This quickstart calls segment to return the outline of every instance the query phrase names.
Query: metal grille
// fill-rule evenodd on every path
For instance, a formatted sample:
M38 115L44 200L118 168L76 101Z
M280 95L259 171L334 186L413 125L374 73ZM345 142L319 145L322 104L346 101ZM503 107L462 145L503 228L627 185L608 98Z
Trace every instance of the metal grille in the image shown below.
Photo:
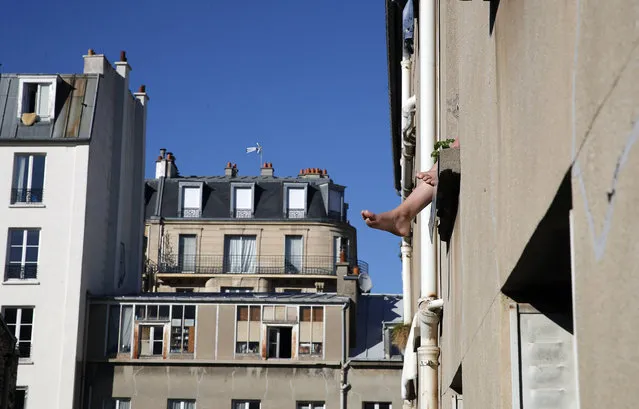
M253 216L252 209L236 209L235 212L235 217L238 218L252 218Z
M33 279L37 278L37 264L23 264L14 263L10 264L7 264L5 271L6 279Z
M197 218L201 217L201 209L199 208L183 208L182 213L182 217L187 218Z
M20 203L41 203L43 200L43 189L11 189L11 204Z
M287 213L287 217L293 219L297 219L304 218L305 216L305 210L303 209L288 209Z

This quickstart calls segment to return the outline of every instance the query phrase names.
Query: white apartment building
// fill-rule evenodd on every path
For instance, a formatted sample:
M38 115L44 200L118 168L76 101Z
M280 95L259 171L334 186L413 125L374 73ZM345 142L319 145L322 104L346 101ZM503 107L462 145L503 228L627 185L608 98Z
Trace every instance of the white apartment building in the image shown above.
M84 73L43 75L4 74L0 76L0 259L4 259L0 292L0 307L9 327L18 339L20 355L17 384L22 401L15 407L63 409L79 407L86 330L85 314L87 294L133 294L139 291L143 229L143 183L147 95L143 85L136 94L129 91L130 66L123 51L114 68L104 56L90 50L84 58Z

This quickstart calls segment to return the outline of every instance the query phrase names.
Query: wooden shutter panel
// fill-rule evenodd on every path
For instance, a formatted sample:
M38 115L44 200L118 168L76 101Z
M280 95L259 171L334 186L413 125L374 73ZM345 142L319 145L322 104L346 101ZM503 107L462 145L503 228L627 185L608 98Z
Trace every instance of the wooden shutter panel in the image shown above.
M134 331L133 350L133 358L139 358L139 340L139 325L135 324L137 325L134 325Z
M188 332L189 336L188 343L188 347L187 352L190 353L194 353L195 343L195 328L196 327L192 326L188 328Z

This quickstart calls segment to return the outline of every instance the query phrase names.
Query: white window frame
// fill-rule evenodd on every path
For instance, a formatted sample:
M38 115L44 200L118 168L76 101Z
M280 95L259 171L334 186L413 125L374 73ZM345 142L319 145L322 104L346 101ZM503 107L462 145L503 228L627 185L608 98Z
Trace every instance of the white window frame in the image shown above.
M300 401L296 402L296 409L325 409L326 406L324 401Z
M103 409L122 409L126 407L127 409L131 409L131 399L129 398L112 398L108 399L103 400ZM120 405L123 403L128 403L128 406Z
M9 228L7 236L8 243L7 244L7 254L6 265L19 265L23 272L26 265L36 265L36 277L28 279L26 278L17 278L15 279L6 277L6 272L5 275L5 281L11 281L37 280L37 269L39 265L41 242L41 229L37 228ZM12 245L10 241L11 239L11 233L14 231L22 231L23 235L23 239L22 244L19 248L21 249L21 258L20 263L10 261L10 252L12 248L17 247ZM26 255L28 247L37 247L37 259L35 263L26 263ZM27 245L27 237L29 231L38 231L38 246L31 245Z
M392 409L392 403L388 402L363 402L363 409L386 409L385 407L380 407L380 405L388 405L388 409Z
M284 218L303 218L307 216L308 211L307 207L308 207L308 183L284 183L284 189L283 212ZM289 209L289 189L304 189L304 209ZM291 210L303 210L303 214L302 217L291 217L291 213L288 212Z
M261 409L261 401L259 400L237 400L233 399L232 402L232 409L250 409L251 402L252 403L257 403L259 409L260 407Z
M139 353L138 351L139 358L146 357L164 357L165 343L165 335L167 323L157 322L148 322L143 323L139 323L138 326L140 333L139 340L138 338L139 346ZM142 352L142 345L143 341L141 328L146 326L147 327L151 327L149 334L149 341L150 349L151 353L145 356ZM153 353L155 343L159 342L161 341L154 338L155 333L154 328L156 327L162 327L162 336L161 340L162 346L162 352L158 354Z
M17 341L17 348L20 342L21 342L20 337L21 328L24 326L31 326L31 336L28 341L30 346L29 349L29 355L26 357L20 357L19 360L21 362L30 362L32 358L33 347L34 343L33 341L34 335L35 313L35 308L32 306L4 306L2 309L2 315L4 319L7 309L16 309L16 316L15 331L14 336ZM28 309L32 310L32 322L29 324L22 324L22 312L24 309Z
M40 121L45 122L49 122L55 119L55 100L58 77L56 76L21 76L19 79L19 93L17 115L18 118L22 118L23 110L24 92L25 84L38 84L38 86L45 85L49 86L48 116L45 118L40 118ZM36 106L36 113L38 110Z
M266 357L268 359L273 359L290 360L294 359L297 355L295 349L293 349L297 346L293 343L293 334L294 326L289 324L276 324L266 325L266 352L267 350ZM281 328L291 328L291 338L290 342L291 346L291 356L287 358L280 357L281 339ZM270 339L270 332L273 330L277 330L277 339L276 343L277 351L277 356L270 356L269 354L271 342Z
M230 216L233 218L253 218L255 213L255 183L231 183L230 210ZM236 209L235 196L236 198L236 189L251 189L251 209ZM250 217L237 217L237 210L250 210Z
M180 182L179 185L178 210L179 217L186 218L197 218L202 216L203 184L205 183L201 182ZM185 188L192 188L199 189L199 202L195 212L186 216L184 214L184 202Z
M197 404L195 399L168 399L167 402L167 408L171 409L173 408L173 404L177 403L181 404L180 405L179 409L187 409L187 404L193 403L193 409L196 409Z
M44 165L45 167L43 177L43 191L44 189L46 173L46 153L16 152L14 155L13 164L12 189L23 189L14 185L16 177L16 161L17 157L25 156L28 157L27 174L27 183L26 190L30 192L33 188L32 186L33 178L33 164L35 156L40 156L44 157ZM17 201L11 203L16 204L33 203L38 204L42 203L42 194L41 197L41 201L37 202L29 200L23 201Z
M19 391L24 391L24 397L23 404L23 408L27 408L28 394L29 389L28 386L16 386L16 392ZM14 400L14 404L16 403Z

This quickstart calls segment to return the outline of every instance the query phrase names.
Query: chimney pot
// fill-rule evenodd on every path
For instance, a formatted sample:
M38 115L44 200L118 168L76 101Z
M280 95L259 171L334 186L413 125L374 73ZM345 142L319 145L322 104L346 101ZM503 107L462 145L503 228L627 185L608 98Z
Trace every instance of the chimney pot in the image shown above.
M325 168L323 171L324 176L325 175L327 175L327 171Z
M120 61L125 62L127 62L126 51L122 50L120 53Z
M166 148L161 148L160 151L160 155L162 158L162 160L165 156L166 152Z
M91 56L95 55L95 51L93 49L89 49L88 51L88 55Z
M141 93L146 93L146 89L145 85L140 85L138 92Z
M231 162L227 162L227 163L226 167L229 168L233 167L232 166Z
M161 161L163 158L160 154L157 159L157 161Z
M234 168L232 169L237 169L237 165L235 162L232 167Z

